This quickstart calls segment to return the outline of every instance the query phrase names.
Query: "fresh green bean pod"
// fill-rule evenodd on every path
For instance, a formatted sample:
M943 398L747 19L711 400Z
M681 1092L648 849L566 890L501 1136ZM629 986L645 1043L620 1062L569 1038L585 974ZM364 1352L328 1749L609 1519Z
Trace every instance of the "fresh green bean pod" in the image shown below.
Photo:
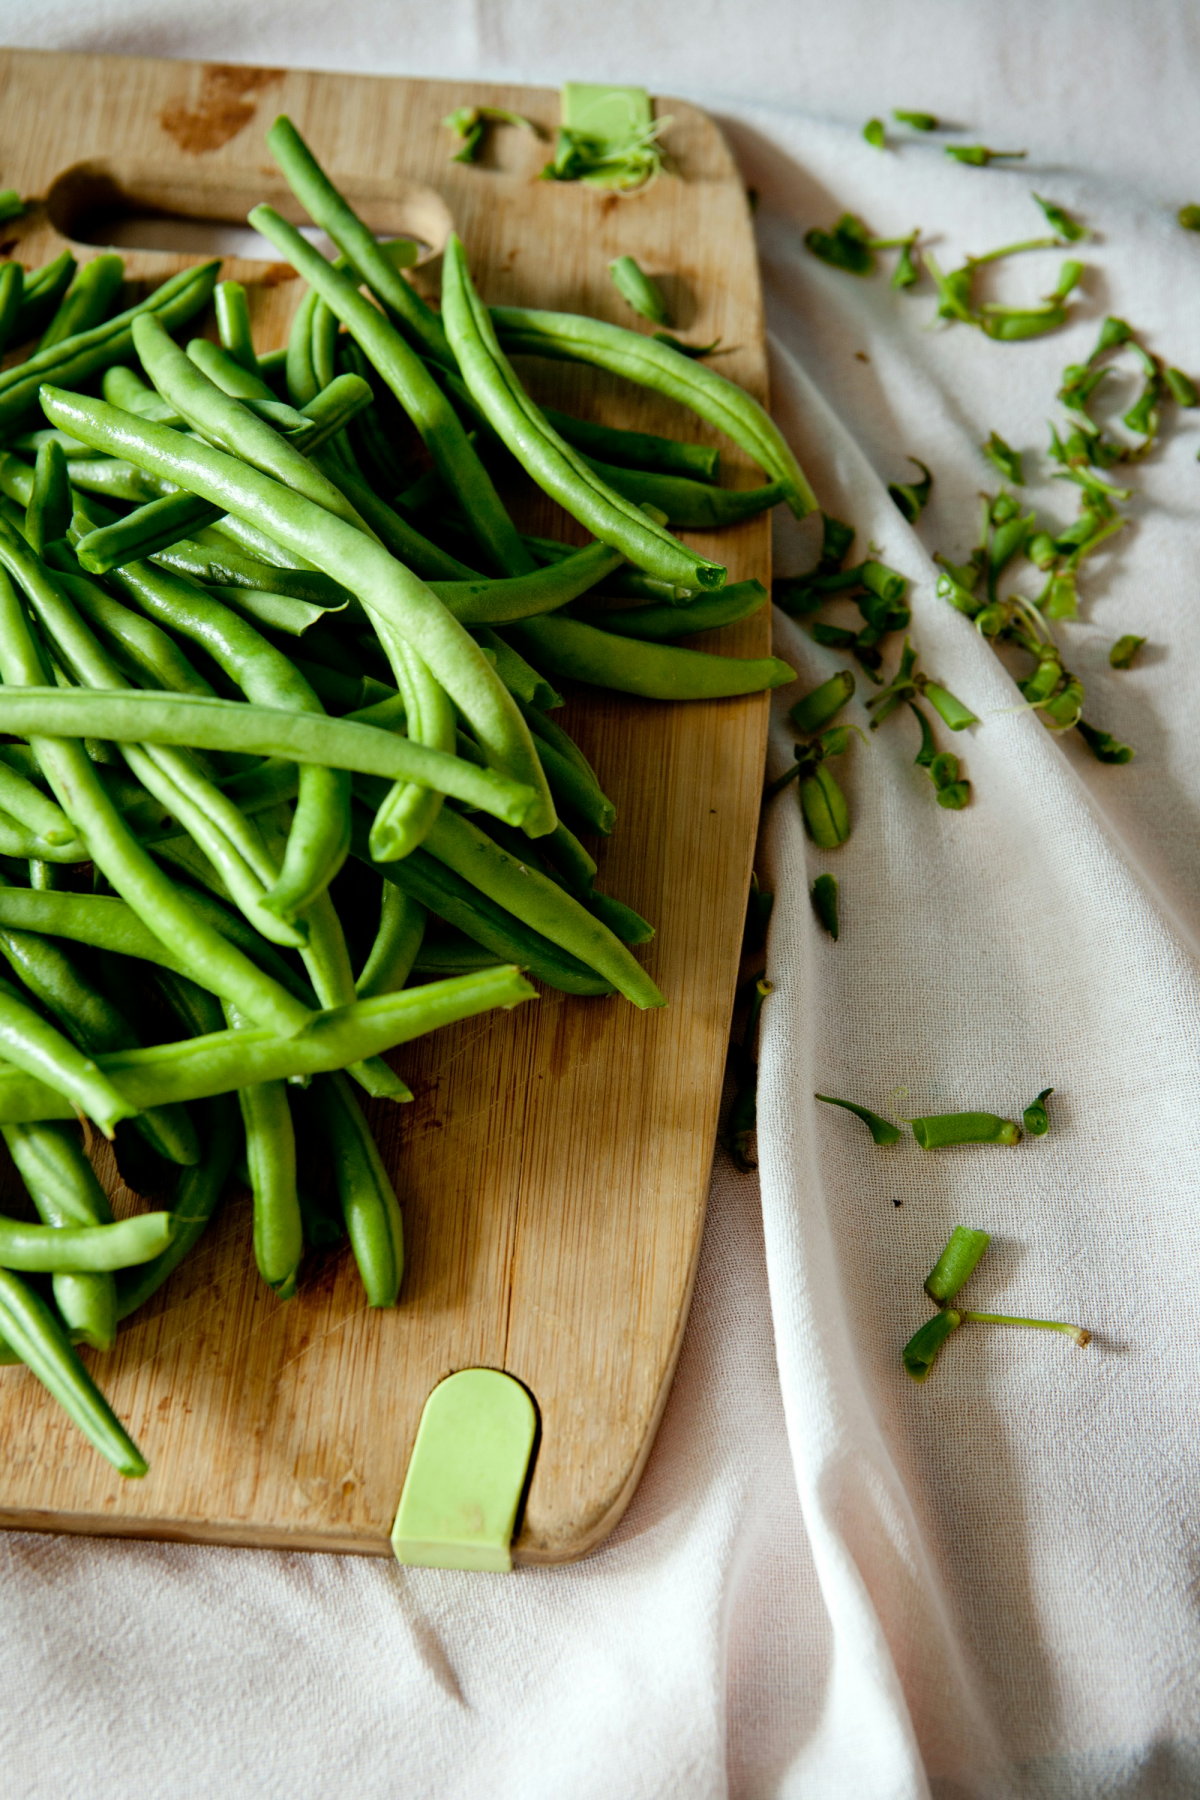
M133 351L132 320L148 311L160 316L167 329L175 329L202 310L210 298L219 265L216 261L182 271L162 284L146 300L96 327L59 342L0 374L0 428L9 428L37 403L39 387L49 381L65 387L81 383L113 363L128 360Z
M925 1292L940 1306L955 1297L975 1268L990 1244L990 1234L981 1230L956 1226L951 1237L925 1282Z
M214 696L211 684L196 670L171 637L148 618L130 610L91 581L56 568L53 580L64 590L76 610L91 627L108 653L126 664L128 672L139 681L173 692Z
M7 1148L44 1225L59 1228L108 1224L113 1221L108 1199L82 1149L75 1127L57 1121L2 1127ZM111 1273L58 1273L53 1278L53 1293L61 1315L74 1339L102 1352L111 1348L116 1336L116 1287Z
M445 325L471 395L527 473L597 538L620 550L629 560L661 578L702 588L718 588L726 578L723 567L689 552L634 504L599 477L584 458L554 432L527 394L499 345L489 315L472 286L460 240L452 234L446 249L443 295Z
M384 881L381 886L379 925L365 964L355 983L357 997L363 999L400 990L407 980L421 946L427 915L425 908L393 884Z
M609 263L609 273L618 291L632 309L655 324L666 327L672 323L662 293L651 277L647 276L632 255L623 255Z
M716 371L643 334L580 315L516 308L494 308L491 313L501 341L509 351L592 363L679 401L721 430L750 454L767 475L786 484L788 503L798 518L818 508L816 498L798 463L769 414L750 395Z
M305 1248L296 1179L296 1146L285 1082L277 1080L242 1086L238 1092L253 1203L255 1261L260 1274L281 1300L295 1296L298 1268ZM240 1021L235 1009L225 1009L234 1030Z
M496 1006L509 1008L537 994L511 964L477 974L365 1000L317 1017L308 1030L286 1038L258 1027L98 1057L101 1070L112 1077L135 1104L143 1107L204 1099L259 1081L284 1080L334 1071ZM74 1117L74 1109L53 1086L19 1069L0 1066L0 1123ZM409 867L410 858L402 865L380 865L380 872Z
M540 671L532 667L515 648L509 639L490 627L474 627L473 636L490 655L497 674L511 694L522 706L542 711L562 705L562 697Z
M184 484L224 504L229 511L263 520L279 540L345 578L376 618L393 626L417 651L436 678L469 718L490 766L533 788L537 799L525 826L532 836L554 829L554 811L528 730L480 649L420 580L354 528L262 474L214 449L147 422L139 422L136 433L126 430L125 416L103 404L46 388L41 397L48 416L102 448L126 445L132 460L182 475Z
M667 1004L655 984L622 943L576 899L531 866L523 865L462 816L444 809L426 840L429 852L470 884L603 977L641 1009Z
M65 536L71 522L73 507L67 463L61 444L52 439L40 445L37 451L32 492L26 511L25 534L40 556L47 544Z
M19 262L7 261L0 268L0 354L7 349L14 336L24 294L24 272Z
M19 821L32 835L45 841L47 845L63 851L67 861L87 861L87 851L78 838L74 826L60 807L29 780L5 761L0 760L0 805L6 813Z
M0 1267L38 1273L79 1272L106 1273L141 1263L162 1252L171 1240L174 1220L169 1212L138 1214L118 1222L85 1226L32 1225L0 1217Z
M303 602L314 609L314 618L324 613L344 611L351 596L342 585L321 572L268 565L237 549L233 544L223 540L203 543L183 538L149 558L156 565L195 582L224 589L247 590Z
M356 819L353 844L354 854L409 897L483 947L496 964L514 963L554 989L583 997L613 993L612 984L574 956L566 952L465 881L422 848L400 862L374 863L369 857L366 828ZM473 969L487 966L477 962L467 965Z
M348 1235L370 1307L395 1305L404 1268L403 1225L395 1193L367 1123L344 1076L333 1074L315 1079L307 1097L332 1152L335 1179Z
M369 287L386 310L425 354L453 369L454 362L440 318L405 281L371 231L362 222L327 177L287 115L280 115L267 134L267 143L294 193L311 217L334 240L360 282Z
M55 259L36 270L24 275L20 305L9 341L20 344L38 334L53 316L76 271L77 262L69 250L63 250Z
M795 681L795 670L775 657L751 659L728 658L666 644L634 642L573 618L550 616L525 620L507 628L520 647L555 677L583 681L652 699L667 700L707 699L757 693Z
M272 404L276 401L270 386L225 348L205 338L194 338L187 345L187 355L206 377L228 395L242 401L259 401ZM288 406L295 419L303 419L302 409ZM218 284L218 294L223 284Z
M646 642L660 643L729 625L757 613L768 602L767 590L756 579L731 585L711 595L705 595L687 605L657 605L590 612L586 621L608 632Z
M156 1257L134 1269L121 1271L116 1278L117 1318L122 1321L152 1296L199 1240L218 1203L242 1141L239 1109L230 1095L219 1095L205 1102L200 1110L204 1151L203 1160L183 1171L173 1197L175 1232L170 1245Z
M258 372L257 358L254 351L246 290L240 283L227 280L218 283L214 290L214 301L218 331L222 347L242 367L249 373L256 376Z
M246 957L194 915L173 884L134 839L104 787L81 741L51 737L33 739L32 748L59 802L80 831L94 861L117 891L123 894L185 961L189 970L214 991L241 1003L244 1012L285 1034L302 1030L311 1012L261 971ZM0 581L0 675L9 693L18 685L46 677L12 584L5 574ZM7 559L26 569L29 552L0 532L0 545Z
M35 1376L42 1382L98 1451L126 1478L143 1477L149 1467L137 1446L127 1434L82 1363L52 1312L34 1291L7 1270L0 1270L0 1337L13 1348Z
M678 441L674 439L616 428L578 419L549 407L542 407L544 415L554 430L587 457L628 469L640 469L658 473L685 476L702 481L716 481L719 472L720 452L716 447Z
M124 260L118 255L108 254L94 257L80 268L41 339L38 348L39 353L103 323L119 293L124 279Z
M606 484L638 506L651 505L665 514L670 526L683 529L714 530L742 522L772 508L788 497L786 485L778 480L752 488L738 489L718 487L677 475L629 469L587 458L590 467Z
M94 1119L106 1136L111 1138L116 1124L139 1110L101 1070L92 1059L79 1051L62 1033L33 1010L10 983L0 980L0 1051L16 1067L54 1086L69 1100L77 1111Z
M265 235L338 316L414 422L450 491L460 496L478 542L506 574L528 573L532 562L487 473L467 437L453 407L417 355L381 312L362 296L350 278L337 272L301 235L268 206L259 206L250 214L250 224Z
M496 580L430 580L432 590L462 624L470 626L502 624L556 610L588 591L619 567L623 559L619 551L597 541L556 564L527 575Z
M130 368L117 363L105 371L101 385L102 397L111 404L123 409L168 425L178 426L183 424L182 417Z
M345 459L336 459L331 445L312 452L313 464L337 486L391 554L433 585L435 581L459 582L473 578L472 570L425 536L380 498Z

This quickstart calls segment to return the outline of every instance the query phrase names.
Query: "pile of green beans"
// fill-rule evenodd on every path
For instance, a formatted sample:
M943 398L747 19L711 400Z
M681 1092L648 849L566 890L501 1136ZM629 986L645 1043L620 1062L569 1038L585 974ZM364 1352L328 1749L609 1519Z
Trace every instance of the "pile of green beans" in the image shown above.
M676 538L669 525L719 530L783 500L801 512L813 502L802 473L765 414L740 389L641 336L553 315L497 315L500 337L452 240L440 315L403 278L414 247L377 244L287 119L267 139L297 197L342 253L334 264L268 207L250 215L304 280L286 353L256 348L250 297L211 263L184 270L123 311L121 258L0 266L0 346L28 343L30 353L0 374L0 1012L0 1129L37 1218L0 1216L0 1362L24 1362L123 1476L148 1467L79 1357L110 1351L121 1324L173 1275L208 1225L235 1170L249 1176L258 1272L282 1301L303 1287L306 1254L330 1252L343 1231L304 1184L291 1103L306 1089L305 1128L323 1139L347 1239L371 1306L396 1304L404 1267L402 1211L354 1092L402 1103L412 1095L385 1056L424 1033L537 996L524 973L569 995L666 1004L638 953L654 926L596 885L597 864L576 834L610 835L617 813L593 767L551 715L562 679L666 701L758 694L793 678L786 663L713 654L674 643L749 617L767 596ZM767 481L749 490L720 487L716 447L618 430L538 408L508 361L501 344L619 365L718 425L758 460ZM501 499L492 471L523 471L591 535L587 543L524 538ZM88 1121L113 1142L121 1174L155 1206L116 1220L90 1163ZM171 335L202 327L211 300L217 339Z

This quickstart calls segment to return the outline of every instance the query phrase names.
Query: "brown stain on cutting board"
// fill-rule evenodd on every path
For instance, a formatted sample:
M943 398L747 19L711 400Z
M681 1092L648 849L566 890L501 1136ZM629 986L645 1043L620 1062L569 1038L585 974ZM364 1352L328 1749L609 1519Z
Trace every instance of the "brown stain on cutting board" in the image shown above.
M222 148L254 118L257 110L257 97L263 89L283 81L283 70L234 65L210 64L204 66L200 74L199 91L194 102L187 98L172 100L159 114L159 123L184 152L191 155L202 155Z

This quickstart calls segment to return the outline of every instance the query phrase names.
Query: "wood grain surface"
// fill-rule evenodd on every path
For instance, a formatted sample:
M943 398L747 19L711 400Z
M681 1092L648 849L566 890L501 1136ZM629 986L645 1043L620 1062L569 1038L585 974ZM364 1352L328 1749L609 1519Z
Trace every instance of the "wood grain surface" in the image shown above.
M612 1530L632 1495L654 1437L684 1329L701 1235L761 786L767 707L764 697L674 707L580 689L557 716L575 734L619 809L613 839L595 845L601 883L658 926L643 955L670 1005L646 1014L617 999L572 999L547 990L535 1005L470 1022L398 1053L416 1102L373 1109L373 1124L403 1205L409 1262L398 1308L368 1312L348 1248L306 1264L298 1298L281 1305L255 1275L248 1196L236 1189L186 1265L91 1366L152 1465L144 1482L123 1482L89 1447L24 1369L0 1370L0 1525L383 1555L423 1401L445 1374L475 1364L509 1371L535 1395L542 1432L515 1556L523 1562L562 1562L587 1554ZM156 281L197 258L203 220L238 227L252 203L268 198L298 219L262 141L266 127L284 109L376 230L415 233L429 249L417 281L436 294L439 250L452 226L463 236L478 285L488 301L577 310L635 325L609 281L607 262L628 251L661 281L684 335L732 347L715 366L766 399L760 291L745 192L714 123L687 104L659 100L674 173L631 199L537 180L558 120L557 94L543 90L22 52L0 54L0 183L40 200L27 217L1 228L4 252L33 267L70 240L82 258L108 237L122 244L130 278ZM522 366L537 396L606 422L709 440L708 427L649 393L572 366L531 362ZM301 287L287 266L248 258L243 244L222 272L247 284L259 348L283 343ZM442 115L470 101L518 109L546 128L543 143L518 130L495 130L479 167L455 166ZM690 539L728 565L730 580L769 576L769 524ZM525 528L583 538L572 522L532 490L511 496ZM767 651L766 613L703 643L744 655ZM723 440L724 481L745 486L760 478ZM106 1166L118 1213L141 1205Z

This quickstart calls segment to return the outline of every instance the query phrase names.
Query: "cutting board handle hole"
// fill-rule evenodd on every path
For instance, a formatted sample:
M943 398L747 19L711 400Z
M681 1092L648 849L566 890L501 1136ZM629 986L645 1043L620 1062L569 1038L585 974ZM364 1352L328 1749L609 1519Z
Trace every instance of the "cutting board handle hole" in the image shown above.
M79 164L61 172L50 184L45 203L47 218L61 236L78 244L161 252L172 255L220 256L267 263L278 262L278 252L246 223L246 215L258 202L268 202L294 223L327 256L337 256L336 248L321 230L311 225L276 172L257 169L206 169L203 184L189 179L187 171L105 161ZM409 237L419 245L418 267L440 256L454 223L447 206L433 189L401 179L388 183L347 180L340 184L362 218L380 238Z

